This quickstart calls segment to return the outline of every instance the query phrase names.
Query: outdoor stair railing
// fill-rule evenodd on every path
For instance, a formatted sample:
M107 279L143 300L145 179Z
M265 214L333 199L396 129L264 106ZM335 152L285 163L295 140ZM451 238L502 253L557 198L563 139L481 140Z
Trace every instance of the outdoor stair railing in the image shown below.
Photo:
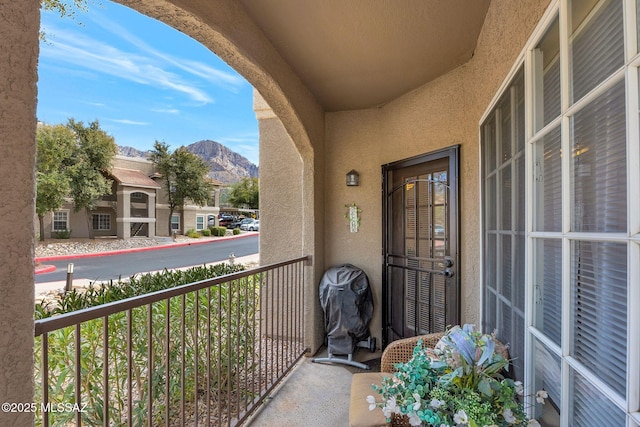
M35 321L36 353L36 425L143 426L240 426L268 394L307 351L304 345L304 267L310 263L310 256L257 268Z

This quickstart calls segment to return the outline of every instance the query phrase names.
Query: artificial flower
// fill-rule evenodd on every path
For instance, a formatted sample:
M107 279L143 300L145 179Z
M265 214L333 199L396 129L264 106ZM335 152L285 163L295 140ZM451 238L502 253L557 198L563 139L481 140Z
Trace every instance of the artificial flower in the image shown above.
M545 399L548 398L548 393L544 390L540 390L536 392L536 401L539 403L543 404L545 403Z

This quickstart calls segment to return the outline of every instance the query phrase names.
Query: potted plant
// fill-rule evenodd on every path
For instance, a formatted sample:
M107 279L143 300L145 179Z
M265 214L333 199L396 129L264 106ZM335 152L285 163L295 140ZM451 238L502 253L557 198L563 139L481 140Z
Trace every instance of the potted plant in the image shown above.
M503 373L508 369L509 361L501 353L500 345L493 335L476 332L472 324L450 328L434 349L424 348L421 341L414 349L412 358L407 362L396 365L396 371L393 376L384 378L381 385L372 385L373 389L381 395L382 401L378 401L372 396L367 397L370 410L381 409L389 423L392 418L403 417L411 426L433 426L437 427L466 426L472 427L539 426L537 420L527 420L520 398L523 390L521 382L504 377ZM546 398L546 392L541 391L536 394L539 402Z

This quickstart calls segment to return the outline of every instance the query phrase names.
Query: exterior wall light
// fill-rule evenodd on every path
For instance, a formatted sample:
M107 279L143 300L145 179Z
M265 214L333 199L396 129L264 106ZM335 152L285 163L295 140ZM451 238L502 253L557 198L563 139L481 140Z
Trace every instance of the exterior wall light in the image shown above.
M359 173L354 170L352 170L347 173L346 178L346 185L349 186L358 186L359 184Z

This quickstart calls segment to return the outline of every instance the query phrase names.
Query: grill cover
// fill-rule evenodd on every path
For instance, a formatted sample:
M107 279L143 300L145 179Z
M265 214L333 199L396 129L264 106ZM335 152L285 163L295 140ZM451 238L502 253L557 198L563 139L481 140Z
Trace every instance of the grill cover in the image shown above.
M345 264L330 268L324 274L319 286L319 296L321 305L325 315L325 329L328 340L328 353L345 355L353 353L358 342L365 340L369 337L369 323L372 317L373 309L373 299L367 276L362 270L350 264Z

